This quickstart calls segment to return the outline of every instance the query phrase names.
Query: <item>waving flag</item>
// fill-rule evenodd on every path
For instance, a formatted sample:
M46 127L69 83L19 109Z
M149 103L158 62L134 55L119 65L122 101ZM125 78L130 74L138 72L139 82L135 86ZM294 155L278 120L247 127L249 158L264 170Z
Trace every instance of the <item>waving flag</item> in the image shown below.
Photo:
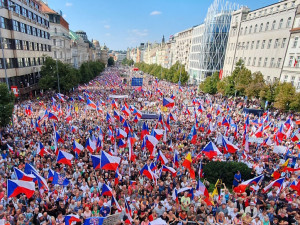
M48 153L45 149L42 143L40 142L39 142L37 150L37 154L41 156L42 157L44 157L44 154L47 153Z
M55 138L57 143L59 143L59 142L63 144L64 142L64 141L60 136L56 130L55 134Z
M56 172L51 169L49 169L48 172L48 176L47 177L48 181L53 181L54 173L54 172Z
M92 217L85 219L85 220L83 225L102 225L105 218L106 220L106 217L105 217Z
M257 184L262 180L264 176L262 175L256 177L243 182L236 187L235 187L233 191L237 193L241 193L245 192L246 188L250 185L253 184Z
M35 128L38 132L38 133L42 135L42 131L40 127L38 122L37 121L36 119L35 124Z
M163 98L163 106L166 107L170 108L174 107L175 104L173 99L169 98Z
M81 222L81 221L78 215L68 214L70 215L66 215L64 219L65 225L70 225L74 222Z
M88 98L87 101L87 106L88 106L93 109L96 109L97 107L95 103L91 100Z
M280 188L283 183L285 179L286 178L280 178L271 182L265 187L263 188L262 192L265 193L272 187L276 187Z
M155 150L154 149L158 143L158 141L154 136L150 135L146 135L145 138L145 144L147 148L150 152L151 156L153 154L151 153Z
M57 116L52 113L50 111L48 114L48 120L54 120L58 121L58 118L56 117Z
M262 124L262 127L261 125L255 133L255 136L258 138L262 137L263 135L264 126Z
M233 144L232 143L228 141L228 139L223 136L222 137L222 144L225 151L224 150L224 154L226 151L226 153L228 152L232 154L236 152L238 149L238 147Z
M37 171L31 164L27 163L26 162L24 172L27 174L32 174L32 172L34 172L39 173Z
M125 131L120 128L118 128L117 131L117 138L116 136L117 139L126 138L127 136L127 135L126 131Z
M114 111L114 117L116 120L120 120L120 115L115 109Z
M86 148L91 152L89 153L94 153L96 150L96 143L89 138L88 139L86 143L85 148Z
M67 165L72 166L72 162L71 162L73 159L74 158L73 155L64 151L59 150L61 151L58 152L57 163L62 164L63 164Z
M127 144L127 142L122 139L119 139L118 143L118 147L121 148L126 148Z
M100 165L101 157L100 155L91 155L92 162L93 164L93 168L96 169L100 169Z
M79 156L80 152L85 148L75 140L73 142L73 146L72 147L74 152L76 152Z
M128 107L124 106L123 107L121 111L127 116L131 115L130 114L130 109L129 111Z
M161 151L160 149L158 152L157 159L157 161L160 160L162 165L164 165L168 163L168 160Z
M112 190L109 186L104 183L102 187L101 197L102 196L113 196Z
M205 154L209 159L211 159L216 156L218 155L222 155L222 154L216 146L211 140L203 149L202 151L204 155Z
M151 135L155 137L158 141L162 138L164 133L162 132L165 132L161 129L153 129Z
M190 136L190 140L192 144L196 144L197 140L197 133L195 125L194 125L191 130Z
M162 171L170 172L174 178L175 176L176 178L177 173L175 169L171 167L168 167L164 165L162 167Z
M54 172L53 177L52 184L57 185L65 186L69 185L70 181L65 177L56 172Z
M140 118L142 117L142 113L138 110L135 108L134 107L133 114L134 115L135 115Z
M153 173L147 164L145 165L144 166L140 171L140 174L143 175L152 180L153 178Z
M144 136L149 135L149 131L147 126L145 122L144 122L142 127L141 136L141 140L143 140Z
M106 119L108 123L114 123L114 119L112 118L108 112L107 111Z
M34 182L25 181L19 180L7 180L7 198L16 197L20 194L25 194L28 199L31 198L35 191L35 186Z
M122 211L122 209L119 205L114 196L112 196L111 201L111 206L116 205L116 207L119 213L120 212Z
M36 178L36 180L38 184L39 189L41 189L50 190L48 186L47 182L44 177L41 176L38 172L32 171L32 173L35 177L34 182Z
M27 174L20 170L15 167L14 166L14 171L16 176L18 180L27 181L34 181L32 180L36 177L35 176L31 174Z
M107 153L103 151L102 150L101 154L100 169L107 170L111 170L116 171L116 170L118 167L121 159L120 157L112 156Z
M12 147L8 144L7 143L7 147L10 153L13 154L14 154L14 150L13 147Z
M176 165L174 166L178 168L179 166L179 161L178 154L177 150L175 150L173 160L173 164Z

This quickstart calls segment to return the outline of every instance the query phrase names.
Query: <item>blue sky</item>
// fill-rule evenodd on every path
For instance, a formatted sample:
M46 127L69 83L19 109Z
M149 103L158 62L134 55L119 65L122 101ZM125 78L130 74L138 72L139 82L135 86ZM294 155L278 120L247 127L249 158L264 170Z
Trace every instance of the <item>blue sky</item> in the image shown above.
M70 23L70 29L74 31L78 30L82 30L86 31L89 39L97 39L102 46L104 42L110 49L117 50L125 50L129 47L137 47L141 42L154 41L160 42L163 34L167 40L170 35L198 24L202 23L207 13L207 9L214 0L104 0L48 0L48 5L53 9L57 11L61 10L65 18ZM246 5L252 10L271 4L278 2L277 0L231 0L240 5Z

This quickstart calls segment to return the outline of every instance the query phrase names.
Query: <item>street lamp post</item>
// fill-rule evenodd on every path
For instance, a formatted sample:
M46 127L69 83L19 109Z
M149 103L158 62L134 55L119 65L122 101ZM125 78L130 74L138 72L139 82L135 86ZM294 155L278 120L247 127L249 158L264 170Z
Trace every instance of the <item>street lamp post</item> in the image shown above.
M0 26L0 42L2 53L3 65L5 73L6 84L9 91L10 90L8 78L7 72L6 61L4 54L4 49L3 45L2 34L1 32L2 26ZM7 9L10 8L15 8L16 6L14 5L10 5L12 6L8 6ZM7 8L5 7L0 7L0 9Z

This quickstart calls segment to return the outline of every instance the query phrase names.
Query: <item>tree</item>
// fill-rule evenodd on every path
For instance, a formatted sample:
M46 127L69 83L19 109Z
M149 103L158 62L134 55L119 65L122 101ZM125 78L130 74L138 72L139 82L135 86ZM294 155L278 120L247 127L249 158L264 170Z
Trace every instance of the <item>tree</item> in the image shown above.
M108 66L114 66L115 63L113 57L109 57L108 60Z
M7 86L5 83L1 83L0 86L0 126L3 127L4 127L10 123L14 106L14 94L8 90Z
M216 72L211 76L206 77L206 79L200 84L200 88L203 92L211 94L216 94L218 89L217 90L217 86L219 82L219 74L220 73Z
M250 83L246 86L245 91L247 97L250 98L252 97L259 98L260 96L261 91L263 90L265 86L265 82L263 76L261 72L256 72L252 74L252 78Z
M291 106L294 108L297 108L296 102L297 104L297 99L294 99L297 97L295 88L291 83L287 83L285 82L278 85L278 93L275 98L274 106L279 109L282 110L290 110Z

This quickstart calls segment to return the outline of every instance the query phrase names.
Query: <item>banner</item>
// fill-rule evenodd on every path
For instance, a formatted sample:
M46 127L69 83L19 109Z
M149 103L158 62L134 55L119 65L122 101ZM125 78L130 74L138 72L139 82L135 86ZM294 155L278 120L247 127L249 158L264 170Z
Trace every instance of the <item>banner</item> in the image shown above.
M11 86L11 89L15 96L16 97L20 96L19 95L18 91L18 87L16 86Z
M254 143L253 142L261 144L262 142L263 144L263 138L259 138L251 137L248 139L248 142Z
M120 99L128 98L128 95L109 95L109 98L113 98Z

